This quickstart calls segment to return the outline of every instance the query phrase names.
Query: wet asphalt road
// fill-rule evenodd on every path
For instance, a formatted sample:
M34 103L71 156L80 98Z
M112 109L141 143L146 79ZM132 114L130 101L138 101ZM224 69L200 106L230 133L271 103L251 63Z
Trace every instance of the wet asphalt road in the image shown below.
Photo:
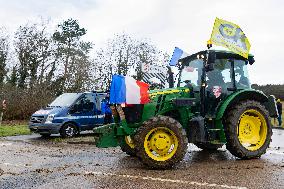
M59 137L56 136L51 139L43 139L38 135L20 136L14 137L0 138L0 188L43 188L47 189L54 188L163 188L202 188L206 189L213 188L284 188L284 130L279 130L273 129L274 133L270 147L265 155L259 159L249 160L240 160L234 157L224 148L212 153L202 151L193 145L189 145L188 152L182 162L176 167L170 170L149 170L142 165L136 158L130 157L125 154L118 148L99 149L94 146L93 137L87 135L83 138L81 137L75 140L62 142Z

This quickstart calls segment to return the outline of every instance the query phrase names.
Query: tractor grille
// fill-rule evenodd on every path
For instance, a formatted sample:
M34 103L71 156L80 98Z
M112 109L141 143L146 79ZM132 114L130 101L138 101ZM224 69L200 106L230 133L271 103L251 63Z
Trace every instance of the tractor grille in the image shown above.
M44 116L32 116L30 120L30 122L35 123L43 123L44 119Z

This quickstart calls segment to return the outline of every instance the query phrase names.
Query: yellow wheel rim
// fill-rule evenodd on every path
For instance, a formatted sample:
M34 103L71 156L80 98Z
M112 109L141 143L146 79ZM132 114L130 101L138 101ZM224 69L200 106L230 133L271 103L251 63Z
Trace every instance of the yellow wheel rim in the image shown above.
M261 148L264 144L266 140L267 134L267 129L268 129L266 120L264 116L258 111L254 109L250 109L248 110L247 110L240 116L238 130L238 138L240 142L246 149L251 151L255 151Z
M134 142L130 136L125 136L125 141L126 143L130 148L134 149L135 145L134 146Z
M171 130L167 128L163 127L159 127L152 129L146 136L144 142L144 149L148 156L154 160L159 161L165 161L173 157L177 150L178 146L178 139L174 132Z

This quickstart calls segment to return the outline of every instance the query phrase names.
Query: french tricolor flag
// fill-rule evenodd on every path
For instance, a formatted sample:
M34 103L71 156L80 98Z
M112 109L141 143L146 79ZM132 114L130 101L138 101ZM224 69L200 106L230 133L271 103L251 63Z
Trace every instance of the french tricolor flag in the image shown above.
M131 104L145 104L149 102L150 100L148 92L149 85L146 83L139 81L138 81L131 77L127 76L117 75L113 75L111 84L110 89L110 103L115 104L124 104L122 103Z

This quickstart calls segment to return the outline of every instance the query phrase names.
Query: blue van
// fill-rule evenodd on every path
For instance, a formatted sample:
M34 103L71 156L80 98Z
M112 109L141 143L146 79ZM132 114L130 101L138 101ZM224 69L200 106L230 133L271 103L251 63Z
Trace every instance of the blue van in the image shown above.
M103 125L104 121L104 115L101 110L101 103L105 98L107 94L100 92L86 92L84 93L65 93L56 98L53 102L46 107L35 112L31 117L29 124L29 129L34 132L46 137L52 134L56 134L60 133L61 137L71 137L76 135L80 133L80 131L91 130L95 127Z

